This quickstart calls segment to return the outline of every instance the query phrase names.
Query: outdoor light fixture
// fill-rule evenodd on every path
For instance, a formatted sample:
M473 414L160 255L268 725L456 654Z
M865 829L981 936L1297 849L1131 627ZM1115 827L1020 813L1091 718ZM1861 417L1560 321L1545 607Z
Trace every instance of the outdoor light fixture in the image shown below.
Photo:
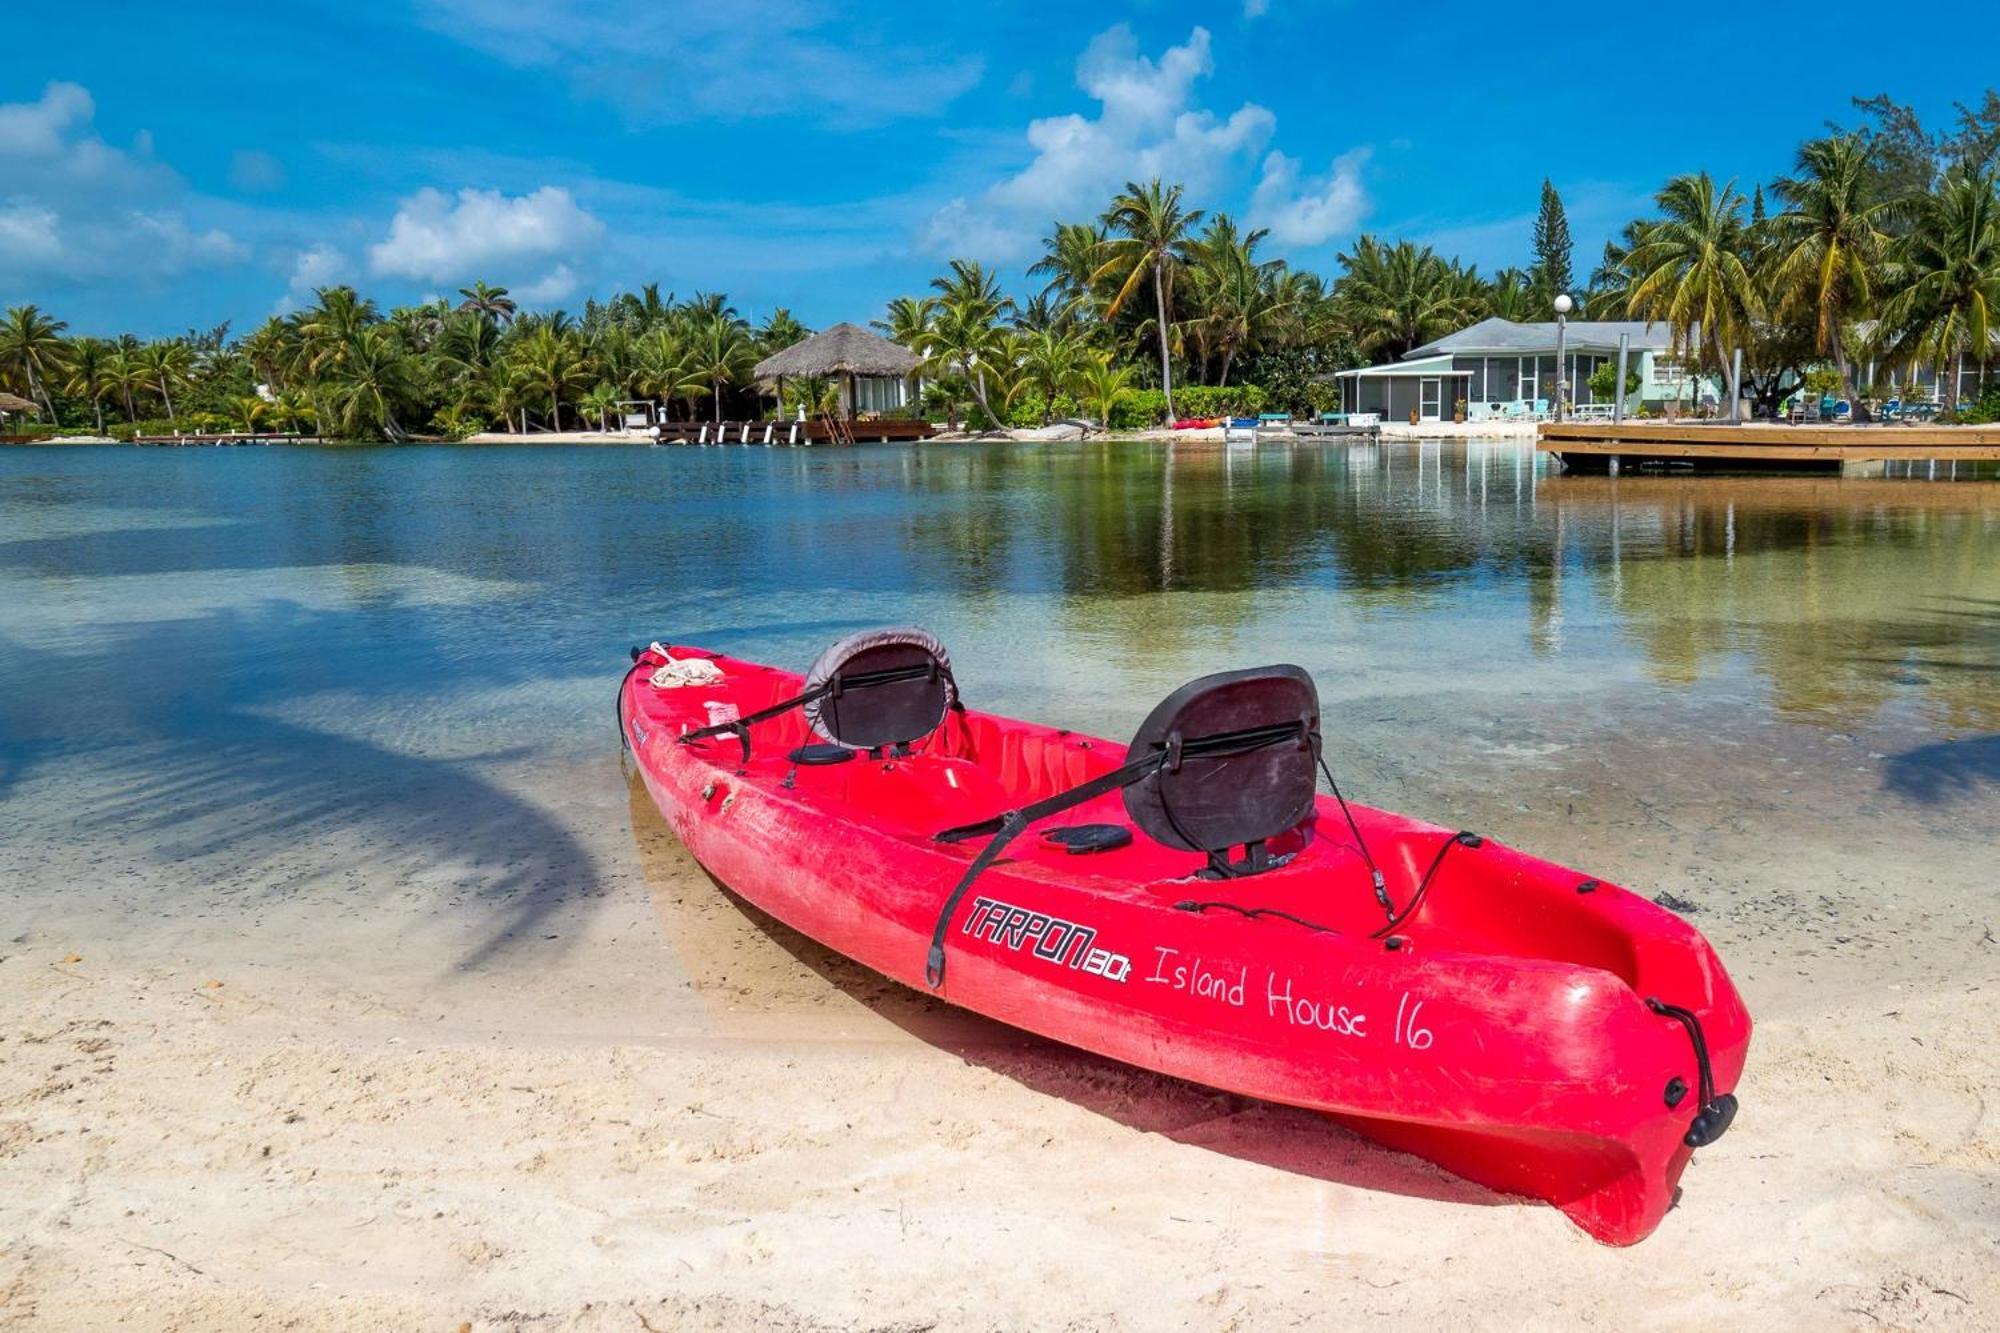
M1565 404L1567 385L1567 370L1565 364L1566 317L1574 307L1573 299L1566 293L1560 293L1555 296L1553 305L1556 316L1556 356L1557 366L1554 408L1555 419L1560 422L1565 419Z

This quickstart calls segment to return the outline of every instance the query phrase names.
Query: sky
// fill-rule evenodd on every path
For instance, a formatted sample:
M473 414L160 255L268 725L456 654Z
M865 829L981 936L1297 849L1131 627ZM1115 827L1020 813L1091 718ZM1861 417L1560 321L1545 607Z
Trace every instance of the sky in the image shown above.
M1925 6L1919 31L1878 42L1880 5L1764 3L1686 23L1657 6L1607 5L1544 13L1507 5L1228 0L1094 5L817 0L365 0L222 4L92 0L21 7L0 70L0 306L35 302L80 333L161 335L229 320L239 332L310 300L315 287L347 281L389 306L455 292L477 278L507 286L526 306L571 308L655 281L667 292L723 291L753 320L783 305L811 326L871 318L961 256L996 264L1016 291L1053 220L1092 217L1127 179L1185 182L1192 203L1270 230L1269 252L1325 273L1361 231L1415 239L1489 270L1527 262L1541 179L1552 178L1569 211L1580 278L1604 243L1674 173L1702 169L1749 184L1784 171L1799 141L1854 117L1850 97L1886 92L1940 126L1993 82L2000 7L1949 1Z

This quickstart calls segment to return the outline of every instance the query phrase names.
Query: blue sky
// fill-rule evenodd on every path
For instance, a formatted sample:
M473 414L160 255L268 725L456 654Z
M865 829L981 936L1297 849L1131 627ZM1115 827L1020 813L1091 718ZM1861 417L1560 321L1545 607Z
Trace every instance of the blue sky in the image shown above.
M390 305L496 280L537 306L568 305L654 281L671 291L724 290L753 318L784 304L812 325L874 317L888 297L918 290L953 254L986 259L1018 278L1053 218L1092 215L1123 179L1157 173L1187 182L1195 202L1273 229L1273 251L1323 271L1360 230L1413 237L1490 268L1526 261L1540 178L1552 176L1570 209L1580 271L1670 173L1701 168L1747 181L1770 178L1828 118L1850 120L1849 96L1886 91L1938 124L1991 83L2000 19L1991 5L1934 4L1897 35L1883 32L1884 9L1836 0L1739 8L1736 26L1655 6L1593 5L1550 45L1539 8L1250 0L1098 6L753 0L691 4L626 0L410 0L167 5L96 2L22 8L0 74L0 303L38 302L82 332L159 334L230 319L242 330L330 281L351 281Z

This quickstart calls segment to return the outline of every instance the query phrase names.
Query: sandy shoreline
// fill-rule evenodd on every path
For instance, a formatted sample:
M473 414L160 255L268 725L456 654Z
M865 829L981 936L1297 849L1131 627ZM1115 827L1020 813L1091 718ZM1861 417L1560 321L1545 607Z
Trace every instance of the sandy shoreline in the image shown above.
M1997 979L1990 869L1940 851L1995 810L1985 797L1925 816L1869 817L1887 803L1855 740L1779 727L1754 769L1684 745L1570 750L1533 761L1534 791L1498 780L1522 763L1506 744L1431 758L1374 755L1361 780L1416 803L1450 807L1495 835L1692 901L1759 1019L1738 1129L1690 1168L1683 1201L1654 1238L1627 1252L1595 1246L1552 1209L1493 1196L1317 1119L1127 1069L960 1014L864 973L738 904L693 865L614 761L491 767L482 777L562 822L595 859L594 892L550 900L499 919L469 895L492 870L440 861L362 880L329 867L279 897L250 890L258 865L103 864L90 848L46 837L3 853L10 937L0 948L0 1317L52 1328L1091 1328L1266 1327L1379 1319L1396 1326L1684 1328L1750 1316L1794 1327L1974 1327L1998 1310L1999 1086L1982 1016ZM1845 766L1850 775L1804 806L1765 785L1771 765ZM369 851L336 834L314 861L366 865ZM537 854L530 829L505 860Z

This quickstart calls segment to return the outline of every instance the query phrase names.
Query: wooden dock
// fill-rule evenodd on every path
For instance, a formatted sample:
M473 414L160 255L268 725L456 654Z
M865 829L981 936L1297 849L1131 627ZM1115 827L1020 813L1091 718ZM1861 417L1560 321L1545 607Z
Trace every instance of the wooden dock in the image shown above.
M2000 426L1824 425L1797 426L1775 423L1597 421L1542 424L1538 433L1536 450L1555 456L1568 471L1615 473L1631 469L1735 471L1766 470L1867 471L1889 462L2000 462Z
M1380 438L1380 425L1355 425L1314 422L1295 422L1286 427L1268 428L1281 437L1287 432L1301 439L1338 439L1372 443Z
M911 419L843 420L818 417L803 422L778 420L724 422L672 421L658 423L658 444L707 445L832 445L862 443L914 442L928 439L937 433L929 422Z
M202 434L198 433L134 436L131 444L148 447L234 446L285 444L316 444L324 442L317 436L293 433L239 433Z

